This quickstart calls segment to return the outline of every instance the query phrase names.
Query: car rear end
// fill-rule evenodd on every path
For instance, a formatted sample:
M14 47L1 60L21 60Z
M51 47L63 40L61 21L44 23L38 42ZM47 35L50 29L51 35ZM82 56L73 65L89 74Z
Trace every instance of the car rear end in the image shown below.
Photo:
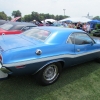
M4 67L2 63L3 63L2 52L3 54L3 50L0 46L0 79L8 77L8 73L9 74L12 72L10 70L5 67Z
M23 47L27 48L27 46L33 46L34 45L35 47L35 44L34 44L28 40L21 37L22 36L16 35L4 35L0 36L0 78L5 78L5 75L7 78L8 74L12 74L12 72L11 72L9 67L8 67L3 64L9 65L7 64L12 63L12 59L14 61L19 58L16 57L16 55L17 55L21 56L23 52L20 54L18 53L22 52L18 49L25 48ZM16 58L17 59L10 58L12 57L15 56ZM21 49L24 50L26 49Z

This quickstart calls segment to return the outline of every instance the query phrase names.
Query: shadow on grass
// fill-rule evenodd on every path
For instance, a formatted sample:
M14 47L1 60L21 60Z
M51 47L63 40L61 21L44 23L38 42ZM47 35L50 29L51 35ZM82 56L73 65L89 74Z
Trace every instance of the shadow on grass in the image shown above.
M68 68L65 71L64 69L60 77L57 82L53 84L48 86L44 86L44 87L39 85L39 84L36 83L35 79L31 76L12 76L8 79L6 80L0 81L0 100L7 100L5 99L12 100L34 100L39 97L43 97L41 96L48 94L46 93L51 93L52 91L56 91L61 88L73 82L82 78L83 77L85 77L97 70L100 69L99 64L100 63L93 62L90 62L86 63L76 66Z

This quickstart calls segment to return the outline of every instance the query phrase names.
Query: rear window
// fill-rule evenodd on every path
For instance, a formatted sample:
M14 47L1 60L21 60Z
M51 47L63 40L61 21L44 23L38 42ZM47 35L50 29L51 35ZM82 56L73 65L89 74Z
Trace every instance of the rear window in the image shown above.
M27 37L39 39L39 40L44 41L50 34L50 32L45 30L33 28L34 29L31 29L22 33L24 35Z
M11 28L8 30L20 30L25 26L21 25L16 25Z
M5 30L8 30L12 28L14 26L11 24L2 24L4 25L0 25L0 29L1 28Z

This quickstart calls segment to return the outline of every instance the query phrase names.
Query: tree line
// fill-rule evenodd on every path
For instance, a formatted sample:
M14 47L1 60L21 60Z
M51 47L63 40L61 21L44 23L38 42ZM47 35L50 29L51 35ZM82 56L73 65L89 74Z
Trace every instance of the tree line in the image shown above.
M32 11L31 14L25 15L22 17L20 17L22 18L18 20L21 21L29 22L35 20L40 20L41 21L46 19L50 19L61 20L65 18L71 17L69 16L64 15L66 16L63 15L55 15L47 13L48 14L40 13ZM12 14L13 15L9 16L6 15L4 11L0 12L0 19L7 20L11 20L12 18L11 16L13 16L14 18L20 16L22 16L22 15L20 11L18 10L14 11L13 10ZM100 16L96 16L92 19L95 19L100 20Z
M70 16L56 15L55 15L47 13L47 14L35 12L34 11L30 13L32 14L25 15L22 17L21 17L20 21L30 22L31 21L36 20L40 20L41 21L47 19L51 19L60 20L68 17ZM11 20L11 16L7 16L4 12L0 12L0 19L7 20ZM18 10L17 11L13 11L12 14L12 15L14 18L20 16L22 16L21 12Z

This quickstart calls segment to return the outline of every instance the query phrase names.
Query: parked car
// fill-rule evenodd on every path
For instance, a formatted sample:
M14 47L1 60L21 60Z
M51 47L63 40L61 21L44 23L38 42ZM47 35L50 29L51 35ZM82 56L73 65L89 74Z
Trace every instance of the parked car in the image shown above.
M41 26L53 26L53 22L47 21L45 22L43 21L38 20L34 22L36 25Z
M0 74L5 77L0 77L2 78L6 77L9 75L14 75L29 74L34 75L36 76L36 80L43 85L49 85L55 82L59 77L61 75L62 69L82 63L93 60L100 62L100 40L98 39L93 39L93 38L89 36L89 34L81 30L69 28L53 27L49 27L45 26L47 27L36 27L26 31L20 34L14 35L2 35L0 38L0 62L1 60L0 67Z
M95 29L97 30L93 30L90 32L94 35L92 36L100 36L100 29Z
M9 21L4 20L0 20L0 25L2 25L8 22Z
M5 35L14 34L18 34L22 33L22 32L27 30L33 27L36 27L36 25L32 23L20 22L9 22L7 23L6 23L0 26L0 35L4 34L2 35L7 34Z

